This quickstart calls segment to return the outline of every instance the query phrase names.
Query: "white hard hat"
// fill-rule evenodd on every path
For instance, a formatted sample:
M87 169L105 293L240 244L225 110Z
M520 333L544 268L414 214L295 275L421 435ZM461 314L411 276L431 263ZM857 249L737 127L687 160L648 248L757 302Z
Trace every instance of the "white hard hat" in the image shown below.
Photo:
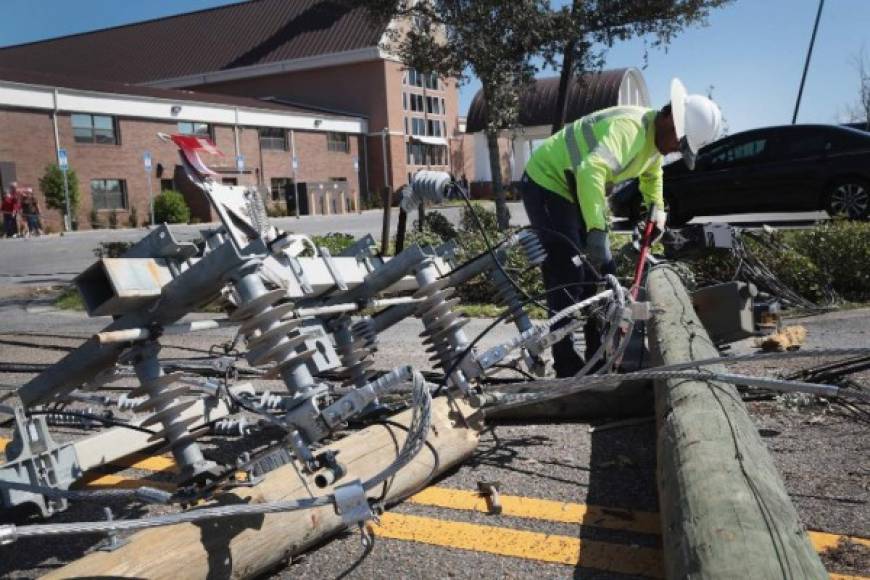
M721 129L721 112L717 104L705 96L695 94L688 95L684 86L678 78L673 78L671 85L671 107L675 130L685 162L690 169L694 169L695 159L697 153L701 148L717 139Z

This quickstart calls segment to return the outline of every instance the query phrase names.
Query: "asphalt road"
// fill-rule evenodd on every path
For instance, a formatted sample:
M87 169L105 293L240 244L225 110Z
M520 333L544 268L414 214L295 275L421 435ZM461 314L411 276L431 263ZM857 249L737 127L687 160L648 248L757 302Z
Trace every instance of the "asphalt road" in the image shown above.
M69 281L94 261L94 250L104 241L135 241L147 234L146 228L117 230L91 230L26 239L0 239L0 286L25 286L61 284ZM369 210L357 214L279 218L272 220L276 226L287 231L304 234L348 233L356 237L371 233L378 241L381 235L383 212L379 210ZM693 223L713 221L750 226L764 223L779 224L789 227L804 225L828 217L823 211L798 214L751 214L710 218L698 217ZM171 226L176 238L185 241L197 238L201 229L207 228L208 224ZM529 224L522 203L510 203L511 223L520 226ZM443 213L455 224L459 222L461 207L452 206L435 210ZM391 223L394 234L398 217L398 210L394 208ZM614 228L624 227L623 222L615 222Z
M652 421L612 429L591 431L582 423L523 424L506 422L489 425L473 458L432 484L427 497L406 502L390 510L384 518L385 532L378 536L372 550L366 555L354 530L325 543L271 573L271 578L568 578L623 579L647 577L660 560L659 535L641 523L657 511L655 480L655 429ZM820 406L786 410L775 401L755 417L807 528L866 537L870 492L866 485L867 428ZM43 300L0 300L0 362L53 362L109 322L107 318L88 319L83 313L54 311ZM34 578L91 550L100 539L86 535L53 542L20 540L11 546L0 547L0 577ZM867 345L870 309L837 312L789 322L805 324L809 331L807 348ZM406 364L427 368L428 364L419 341L420 321L406 319L382 335L375 368ZM467 509L455 496L473 496L480 481L499 481L503 495L554 502L523 516L508 508L500 516ZM182 336L164 336L163 357L200 357L209 346L230 339L234 329L226 328ZM606 515L627 523L628 530L609 527L591 512L574 519L564 517L584 506L600 506ZM95 520L104 517L97 507L79 506L61 514L55 521ZM480 343L484 349L510 337L516 332L510 325L500 325ZM116 475L166 482L172 474L128 469ZM738 370L760 374L777 373L783 367L769 362ZM865 573L867 559L849 565L833 562L833 571ZM23 384L31 375L2 373L0 383ZM471 337L485 328L488 320L473 320L464 328ZM131 517L139 513L117 505L117 517ZM746 342L734 346L734 352L746 352L751 346ZM278 387L273 383L255 385L259 390ZM66 430L64 437L81 436L81 432ZM207 451L216 452L214 443L206 442Z

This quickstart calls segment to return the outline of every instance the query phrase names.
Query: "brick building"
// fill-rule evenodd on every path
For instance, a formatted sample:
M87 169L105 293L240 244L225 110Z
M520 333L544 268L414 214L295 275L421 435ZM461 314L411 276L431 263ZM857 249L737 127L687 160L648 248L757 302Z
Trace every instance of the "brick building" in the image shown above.
M94 220L106 225L110 214L122 225L128 224L133 209L141 224L149 215L149 181L143 158L147 150L152 160L150 193L173 188L185 192L184 181L176 178L178 155L175 146L159 140L157 133L186 133L209 137L225 155L205 159L226 184L259 185L272 202L287 205L292 213L299 192L301 213L329 214L357 210L360 206L360 152L367 126L365 119L327 113L256 99L152 88L0 69L0 182L5 188L13 180L36 187L47 166L57 162L57 149L66 149L70 168L76 172L82 199L76 216L79 227L92 227ZM209 207L192 191L188 201L197 220L211 220ZM46 212L47 224L57 229L60 221L58 212ZM299 160L294 171L293 157Z
M318 110L323 114L362 119L366 125L364 137L358 142L362 197L367 198L385 188L398 189L417 170L425 167L462 173L461 136L458 130L458 89L454 79L442 79L408 70L382 47L387 26L402 26L394 22L373 22L362 8L346 3L323 0L252 0L222 7L66 37L0 49L0 67L61 75L81 81L106 81L150 88L192 91L266 101L272 106ZM312 177L328 183L331 167L328 163ZM255 132L247 139L243 129L241 142L256 145ZM311 170L300 155L300 172ZM305 151L305 143L298 143L299 152ZM218 130L215 138L227 140Z

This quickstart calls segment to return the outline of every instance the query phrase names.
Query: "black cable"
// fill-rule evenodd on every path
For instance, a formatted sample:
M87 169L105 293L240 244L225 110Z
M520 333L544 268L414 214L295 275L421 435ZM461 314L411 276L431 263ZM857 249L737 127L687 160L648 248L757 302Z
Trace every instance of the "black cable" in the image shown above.
M60 415L83 418L96 421L108 426L116 426L151 434L156 434L157 432L153 430L128 423L101 416L83 412L71 411L36 410L26 412L27 416L40 415Z
M479 231L492 258L497 268L501 273L520 294L530 302L534 302L543 308L547 308L531 297L509 273L505 269L498 258L486 232L485 228L476 212L466 191L458 184L454 182L454 188L459 192L465 203L476 226Z
M553 229L541 226L530 226L522 226L521 230L529 229L530 230L542 232L554 235L561 241L567 244L583 261L589 268L598 281L604 280L600 273L586 257L584 252L577 244L577 243L568 236L563 233Z
M520 368L504 364L495 364L491 367L506 370L510 370L516 372L525 378L529 380L535 380L538 378L533 375L527 372Z
M450 376L454 373L467 356L480 340L496 326L503 321L513 315L513 309L509 308L500 315L489 325L475 337L455 360L453 364L446 371L433 395L437 396L446 386ZM580 282L560 285L551 289L546 290L543 292L522 302L523 306L531 302L535 302L553 292L561 291L566 288L571 287L590 285L597 285L597 282Z

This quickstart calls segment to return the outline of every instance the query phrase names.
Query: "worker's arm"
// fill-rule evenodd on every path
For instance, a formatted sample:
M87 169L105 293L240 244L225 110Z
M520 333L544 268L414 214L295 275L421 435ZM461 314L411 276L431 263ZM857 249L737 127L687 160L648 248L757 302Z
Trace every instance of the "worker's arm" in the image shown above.
M639 188L642 195L644 205L650 210L654 205L663 210L664 209L663 192L663 180L662 159L660 155L657 160L639 177Z
M621 171L629 162L637 146L637 138L641 129L640 125L628 118L612 122L607 133L599 138L596 147L586 155L579 167L575 169L577 190L581 208L587 231L598 230L607 231L607 205L605 188L607 183L613 181L613 175Z
M644 204L648 209L648 219L652 221L655 225L652 238L653 244L662 238L666 226L667 216L665 209L663 197L663 180L662 159L660 155L655 162L639 177L639 188L641 192Z

